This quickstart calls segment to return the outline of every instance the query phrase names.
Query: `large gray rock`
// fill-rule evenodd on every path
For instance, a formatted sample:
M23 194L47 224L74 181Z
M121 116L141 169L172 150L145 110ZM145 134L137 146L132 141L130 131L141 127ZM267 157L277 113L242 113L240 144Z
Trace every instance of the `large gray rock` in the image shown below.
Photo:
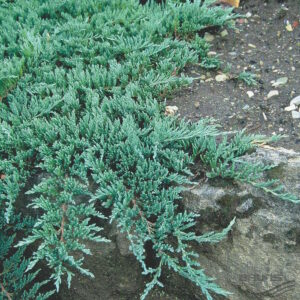
M220 285L233 293L229 298L233 300L274 299L296 300L300 299L300 243L300 205L282 201L249 186L245 185L233 185L228 182L214 181L214 186L207 184L200 186L185 193L184 205L187 210L200 214L199 223L199 228L217 228L237 216L236 223L229 238L215 246L206 246L199 260L201 264L211 276L215 277ZM300 196L300 154L284 149L262 148L244 158L254 162L262 160L266 163L271 163L278 166L269 173L266 178L276 176L287 186L288 190Z

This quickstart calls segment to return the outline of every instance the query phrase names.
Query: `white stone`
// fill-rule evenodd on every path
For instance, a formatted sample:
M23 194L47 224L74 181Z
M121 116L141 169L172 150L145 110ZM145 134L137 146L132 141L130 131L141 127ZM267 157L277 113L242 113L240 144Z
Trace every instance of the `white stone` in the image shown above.
M249 98L252 98L254 96L254 92L250 91L247 91L247 94Z
M206 54L209 56L213 56L217 55L217 52L213 51L210 51Z
M300 119L300 112L296 111L292 111L292 118L295 119Z
M223 82L227 80L228 79L227 75L223 74L220 74L216 76L215 79L217 82Z
M285 85L288 81L288 77L282 77L278 79L274 82L272 84L273 87L277 87L281 85Z
M295 105L300 106L300 95L296 97L291 100L290 105Z
M293 104L287 107L285 107L285 111L289 111L287 112L295 110L298 108Z
M278 96L279 94L278 90L272 90L268 93L267 98L268 99L269 99L275 96Z

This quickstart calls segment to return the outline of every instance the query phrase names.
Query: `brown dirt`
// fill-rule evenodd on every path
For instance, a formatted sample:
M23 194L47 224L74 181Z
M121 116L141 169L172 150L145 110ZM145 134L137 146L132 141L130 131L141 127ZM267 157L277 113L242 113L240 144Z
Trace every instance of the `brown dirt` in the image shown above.
M204 117L212 117L227 131L245 129L250 133L265 134L269 136L273 134L288 135L277 144L298 151L300 151L300 119L292 119L292 113L284 110L289 104L292 99L300 94L300 25L294 28L292 32L286 30L286 22L296 25L300 17L300 0L278 1L244 0L236 11L241 14L252 13L245 23L237 21L236 30L228 30L228 35L222 39L219 32L211 32L215 37L211 50L218 53L223 63L222 67L223 72L228 62L232 65L229 75L236 75L245 70L258 76L260 82L255 86L248 86L244 83L233 79L222 82L216 82L215 77L218 73L214 71L206 71L196 66L189 69L185 72L195 78L205 75L205 80L196 79L191 86L177 93L173 99L168 100L168 105L178 105L180 115L192 121L196 121ZM288 83L275 89L270 82L282 77L288 77ZM277 89L280 95L267 99L268 92ZM247 94L247 90L254 92L254 96L250 99ZM284 11L283 6L289 10Z

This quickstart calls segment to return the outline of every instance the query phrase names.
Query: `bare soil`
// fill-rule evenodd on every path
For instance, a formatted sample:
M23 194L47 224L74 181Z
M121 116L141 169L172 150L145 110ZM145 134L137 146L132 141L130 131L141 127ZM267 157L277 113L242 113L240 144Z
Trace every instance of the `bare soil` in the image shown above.
M206 71L196 66L187 69L186 73L195 78L201 77L203 79L196 79L191 86L176 93L175 97L167 101L167 105L177 105L181 116L192 121L196 121L204 117L212 117L227 131L245 129L249 133L265 134L269 136L276 134L287 135L277 144L298 151L300 151L300 119L292 119L292 113L284 110L293 98L300 95L300 27L299 23L300 13L300 0L290 0L286 1L272 0L267 1L257 0L241 0L241 7L235 11L242 14L252 13L246 20L237 20L235 30L228 30L228 35L222 39L220 32L210 32L215 36L211 50L216 52L223 63L222 72L227 69L229 76L233 77L245 70L254 74L258 77L258 84L254 86L248 86L244 83L235 79L231 79L224 82L216 82L215 77L219 73L215 71ZM273 87L271 82L282 77L288 77L288 83L278 87ZM267 100L267 95L272 90L277 90L280 94ZM288 21L291 24L293 31L288 31L286 27ZM252 91L255 95L250 99L247 91Z

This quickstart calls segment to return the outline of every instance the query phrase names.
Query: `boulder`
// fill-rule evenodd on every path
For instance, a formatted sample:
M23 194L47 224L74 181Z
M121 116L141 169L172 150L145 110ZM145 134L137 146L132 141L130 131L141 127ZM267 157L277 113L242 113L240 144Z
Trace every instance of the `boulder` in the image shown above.
M199 221L199 230L204 227L211 230L213 228L218 229L220 225L224 226L224 219L226 223L235 216L238 218L228 239L214 246L206 245L202 252L198 247L198 252L202 253L199 260L206 273L216 278L220 286L234 293L228 298L233 300L272 299L300 299L300 287L298 283L300 279L300 204L295 204L278 199L247 185L236 185L218 180L212 184L208 183L184 193L184 205L187 210L200 214ZM288 190L300 196L300 154L293 151L281 148L277 149L267 147L258 149L255 153L245 156L247 160L255 162L260 161L277 166L264 177L279 178L286 186Z

